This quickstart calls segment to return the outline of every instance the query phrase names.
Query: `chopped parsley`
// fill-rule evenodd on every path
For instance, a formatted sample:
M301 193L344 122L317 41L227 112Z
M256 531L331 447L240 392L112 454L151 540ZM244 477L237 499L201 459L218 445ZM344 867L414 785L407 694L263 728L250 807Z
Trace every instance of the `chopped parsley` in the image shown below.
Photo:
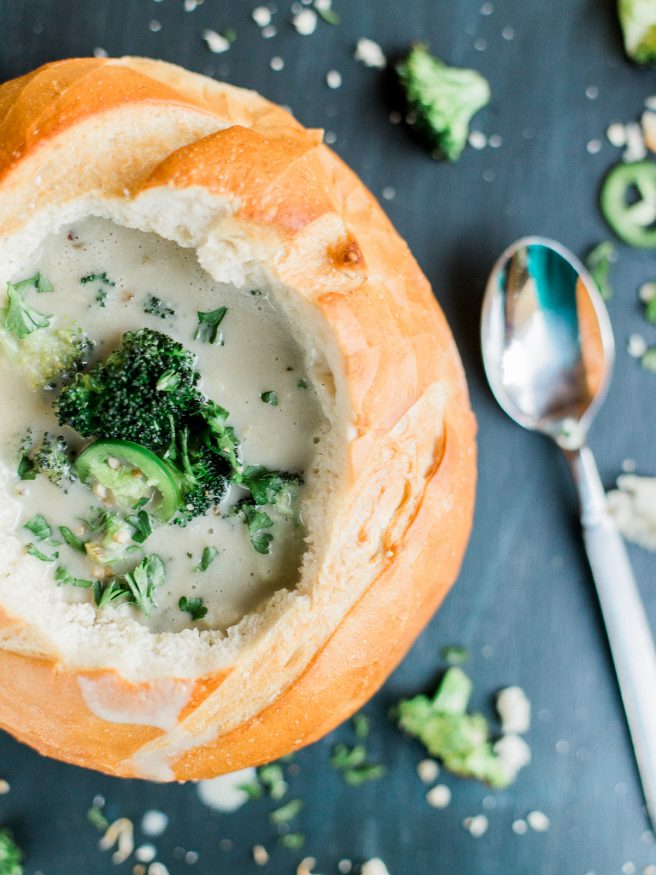
M209 610L203 604L203 599L199 597L189 598L183 595L179 600L178 604L181 611L189 613L191 616L192 620L198 620L204 618Z
M305 842L305 838L303 834L295 832L297 833L289 833L282 835L277 839L280 846L290 850L296 850L302 848Z
M333 750L330 762L333 767L339 772L346 783L352 786L358 786L366 782L379 779L385 774L386 770L383 765L369 763L366 747L362 744L357 744L352 747L342 744L337 744Z
M300 481L298 477L270 470L263 466L247 466L235 481L250 491L256 505L272 504L276 503L284 490L293 490L299 485Z
M14 840L10 832L6 829L0 829L0 875L23 875L24 870L22 864L23 853Z
M441 650L441 655L444 660L451 665L458 665L466 663L469 659L470 655L468 650L466 647L459 645L445 645Z
M130 572L121 577L112 580L104 586L99 580L94 583L94 596L96 605L100 608L115 602L122 602L136 606L144 615L148 616L153 605L156 590L165 580L165 570L163 561L156 553L147 556Z
M52 287L46 288L45 283L49 285L41 273L36 276L17 283L7 283L7 304L3 311L3 323L6 330L21 340L35 331L49 326L51 317L29 306L24 299L28 288L34 288L38 291L52 291Z
M330 8L324 8L320 6L315 6L315 8L320 17L327 23L334 26L338 25L341 21L340 17L335 11Z
M254 296L262 296L262 290L258 289L250 289L250 294Z
M211 311L203 312L197 311L198 325L193 339L212 344L218 343L223 346L223 333L218 329L227 312L227 307L221 307Z
M610 277L612 265L616 260L616 245L611 241L603 241L594 247L586 257L585 264L601 295L605 301L613 297L613 291Z
M244 520L248 528L250 541L255 551L261 554L266 554L270 553L273 536L270 532L263 531L273 526L273 521L269 515L252 504L245 503L239 506L239 512Z
M20 458L17 470L17 474L21 480L32 480L36 479L37 471L34 461L27 455L23 454Z
M270 818L271 822L277 825L287 823L295 818L303 808L305 803L300 799L292 799L284 805L274 810L270 814Z
M152 522L150 515L147 511L141 509L135 514L130 515L125 519L134 529L132 540L138 543L144 543L148 537L152 534L153 529Z
M68 570L61 566L57 566L55 573L55 579L58 585L70 585L81 588L90 588L94 586L94 581L87 579L75 578Z
M363 713L356 713L352 719L354 733L356 737L363 740L368 737L370 729L370 719Z
M308 384L306 380L304 379L299 379L297 383L297 387L301 389L306 389L308 388Z
M262 766L258 769L257 774L259 780L262 785L267 788L269 796L275 800L281 800L286 794L288 789L288 785L284 778L282 767L275 763Z
M110 824L103 812L101 807L97 805L92 805L87 812L87 819L91 825L95 827L100 832L105 832L108 828Z
M71 529L65 526L60 526L59 529L60 533L66 544L78 552L85 553L85 549L84 542L77 536L73 533Z
M202 552L201 558L198 564L194 566L194 570L202 572L206 571L214 561L218 554L218 550L213 546L206 546Z
M43 515L39 514L35 514L31 519L24 523L23 527L33 534L37 540L41 541L52 537L52 531L51 527Z
M160 298L151 294L146 301L143 308L145 313L164 319L171 317L175 315L175 310Z
M279 402L277 392L270 390L264 392L260 395L260 399L265 403L271 406L278 406Z
M26 550L27 554L32 556L44 562L53 562L59 555L57 551L51 556L46 555L41 551L32 543L28 543L26 546Z
M646 351L641 358L641 364L644 369L651 372L656 373L656 346L652 346Z

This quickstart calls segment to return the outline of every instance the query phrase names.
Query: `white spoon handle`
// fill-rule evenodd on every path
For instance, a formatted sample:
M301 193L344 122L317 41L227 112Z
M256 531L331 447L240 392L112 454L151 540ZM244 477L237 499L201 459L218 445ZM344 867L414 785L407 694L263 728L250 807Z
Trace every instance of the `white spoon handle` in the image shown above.
M599 599L637 761L650 820L656 827L656 649L624 543L607 511L605 495L593 455L589 448L584 447L577 452L566 452L579 493L584 540Z

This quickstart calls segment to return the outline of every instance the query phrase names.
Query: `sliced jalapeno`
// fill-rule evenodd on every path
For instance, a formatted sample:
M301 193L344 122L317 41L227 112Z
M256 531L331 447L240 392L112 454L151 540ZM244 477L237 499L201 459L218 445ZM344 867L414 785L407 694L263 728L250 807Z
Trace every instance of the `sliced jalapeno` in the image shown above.
M172 469L153 452L134 442L108 439L95 441L82 451L75 464L75 469L81 481L92 487L97 484L110 491L113 500L119 507L130 508L146 500L154 517L165 523L173 516L181 502L179 481Z
M620 239L631 246L641 248L656 248L656 161L642 161L634 163L618 165L611 170L604 182L601 193L601 208L607 222Z

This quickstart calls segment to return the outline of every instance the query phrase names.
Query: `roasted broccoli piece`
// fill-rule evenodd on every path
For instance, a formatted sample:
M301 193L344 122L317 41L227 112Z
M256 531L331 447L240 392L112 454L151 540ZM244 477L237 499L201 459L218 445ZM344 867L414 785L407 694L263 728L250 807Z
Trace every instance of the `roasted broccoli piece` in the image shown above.
M64 388L54 405L60 424L70 426L85 437L115 438L133 441L161 454L170 446L179 424L195 414L206 399L197 387L199 375L195 368L195 356L167 335L148 329L125 333L121 345L104 360L85 373L77 374L73 382Z
M625 49L628 56L640 64L656 64L656 6L652 0L619 0L618 5L619 16L624 36Z
M180 487L183 499L179 512L173 521L179 525L184 525L193 518L204 514L212 507L218 505L226 493L230 479L231 471L229 462L208 444L208 436L206 428L201 421L196 430L190 431L189 427L185 427L178 433L176 442L167 452L165 460L174 465L180 476Z
M0 875L23 875L24 870L22 864L23 854L10 833L7 829L0 829Z
M75 478L72 466L72 454L67 442L62 435L56 435L46 432L38 445L22 457L28 460L28 468L30 473L43 475L55 485L65 490L69 487ZM25 477L22 479L33 479L33 477Z
M409 106L411 123L429 144L435 157L454 162L459 158L467 142L469 123L473 115L490 101L490 90L487 80L475 70L449 67L428 52L426 46L417 43L411 50L406 59L396 67Z
M86 364L91 347L91 343L85 331L75 323L67 327L57 328L50 327L30 333L20 341L3 332L2 345L5 352L24 375L33 389L54 389L58 383L68 381Z

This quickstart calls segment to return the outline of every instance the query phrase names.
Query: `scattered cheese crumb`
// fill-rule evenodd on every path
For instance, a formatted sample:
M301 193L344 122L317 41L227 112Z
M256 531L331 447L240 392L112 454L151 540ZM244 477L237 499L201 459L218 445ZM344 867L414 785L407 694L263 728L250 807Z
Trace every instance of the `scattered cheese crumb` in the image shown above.
M506 734L494 744L494 750L500 759L503 767L507 773L509 781L513 782L520 770L531 762L531 751L527 743L519 735L513 734Z
M464 819L463 824L465 828L473 837L478 838L482 837L487 832L489 825L488 817L482 813L473 817L468 817Z
M616 122L609 126L606 131L606 136L611 145L617 148L623 148L626 144L626 133L624 125L622 123Z
M148 871L148 875L169 875L169 871L167 867L163 864L159 862L154 862L149 865Z
M561 739L556 742L555 747L556 752L560 754L565 754L569 753L570 745L568 741L563 739Z
M485 2L480 9L480 13L485 16L488 16L492 14L494 10L493 2Z
M277 72L281 71L284 67L284 60L279 56L274 56L270 61L270 67L273 71Z
M550 826L550 821L546 814L538 810L533 810L527 815L526 820L531 829L536 832L545 832L549 830Z
M652 281L648 281L640 286L639 293L639 297L642 302L646 304L650 302L656 295L656 282Z
M337 135L335 132L327 130L324 135L324 142L328 145L334 145L337 141ZM354 435L357 436L357 431ZM349 439L354 439L353 437Z
M199 781L197 785L198 794L203 802L208 806L218 811L227 812L235 811L249 800L249 795L242 787L255 783L257 779L257 772L252 766L244 769L212 779Z
M515 29L509 26L505 26L502 30L501 34L503 39L507 41L512 41L515 36Z
M652 111L645 111L642 115L641 120L642 130L645 146L652 152L656 152L656 112Z
M624 875L635 875L637 869L635 864L631 861L626 861L622 866L621 870Z
M476 130L472 130L469 135L468 140L469 145L476 150L480 150L484 149L487 144L487 138L485 134L480 131Z
M316 12L312 9L303 9L293 17L292 22L297 32L302 35L309 35L313 34L317 27L318 19Z
M523 689L518 686L509 686L498 693L496 700L496 708L500 718L503 734L524 734L530 729L531 717L531 704Z
M438 778L440 771L438 763L434 759L426 758L420 761L417 765L417 773L421 781L427 784L432 784Z
M602 144L601 140L597 139L591 139L586 145L586 149L588 153L593 155L599 153L602 148Z
M203 0L184 0L184 12L193 12L199 6L203 4Z
M442 784L438 784L426 793L426 799L429 805L435 808L440 809L446 808L450 804L452 796L450 788L446 785Z
M609 512L623 536L648 549L656 551L656 477L648 477L631 474L623 474L618 479L617 484L619 488L608 493L607 502Z
M517 819L513 821L511 828L516 835L523 835L527 833L528 829L528 825L525 819Z
M368 38L360 38L357 43L354 55L355 60L359 61L368 67L380 69L384 69L387 64L387 60L379 44Z
M390 874L384 862L379 858L373 858L362 864L361 871L361 875L390 875Z
M397 111L391 111L388 117L391 124L398 125L402 120L402 114Z
M4 779L0 779L0 795L7 795L10 791L10 785L8 781Z
M160 21L156 20L151 20L149 23L149 30L154 33L161 31L162 25Z
M269 855L265 847L261 845L255 845L252 849L252 854L254 861L257 865L262 866L267 864L269 860Z
M503 139L499 134L494 134L489 137L488 142L489 146L494 149L498 148L502 145Z
M161 835L167 828L169 821L168 817L164 812L157 810L148 810L143 816L141 823L141 829L145 836L153 837Z
M148 863L152 862L155 858L156 854L156 849L154 845L150 844L144 844L136 848L134 853L135 857L139 862Z
M93 48L93 56L97 58L108 58L108 52L104 48L100 47Z
M382 191L382 195L383 199L388 200L392 200L396 197L396 192L394 188L390 186L386 186Z
M621 465L623 473L634 473L637 468L637 462L633 459L627 458L622 461Z
M277 32L275 26L271 25L262 28L261 33L264 38L269 39L275 36Z
M230 42L227 38L213 30L209 29L205 29L202 33L202 37L211 52L218 54L226 52L230 47Z
M314 4L313 4L315 8L324 12L329 12L332 8L332 0L314 0ZM303 0L307 3L311 2L311 0Z
M485 51L487 47L487 42L484 38L479 38L475 40L474 45L475 50L480 51Z
M641 124L634 122L625 125L626 143L626 148L621 159L627 163L631 163L643 160L646 156L647 150L644 139Z
M112 856L112 861L118 866L130 857L134 849L134 833L132 821L127 818L119 818L110 825L100 840L99 844L100 850L108 850L115 845L118 847Z
M252 12L252 18L258 26L263 27L270 25L272 18L270 10L265 6L257 6Z
M591 85L586 88L585 95L589 100L596 100L599 96L599 88L595 85Z
M630 356L639 360L645 354L648 348L646 340L639 333L634 333L629 336L627 347L627 351Z
M302 859L298 866L296 870L296 875L312 875L312 871L316 864L316 859L312 857L307 857Z
M338 89L342 84L342 77L338 70L330 70L326 75L326 82L329 88L334 89Z
M190 850L185 853L184 857L185 863L192 865L198 862L199 856L198 851Z
M344 858L339 861L337 865L338 872L342 875L349 875L353 869L353 865L351 860Z

